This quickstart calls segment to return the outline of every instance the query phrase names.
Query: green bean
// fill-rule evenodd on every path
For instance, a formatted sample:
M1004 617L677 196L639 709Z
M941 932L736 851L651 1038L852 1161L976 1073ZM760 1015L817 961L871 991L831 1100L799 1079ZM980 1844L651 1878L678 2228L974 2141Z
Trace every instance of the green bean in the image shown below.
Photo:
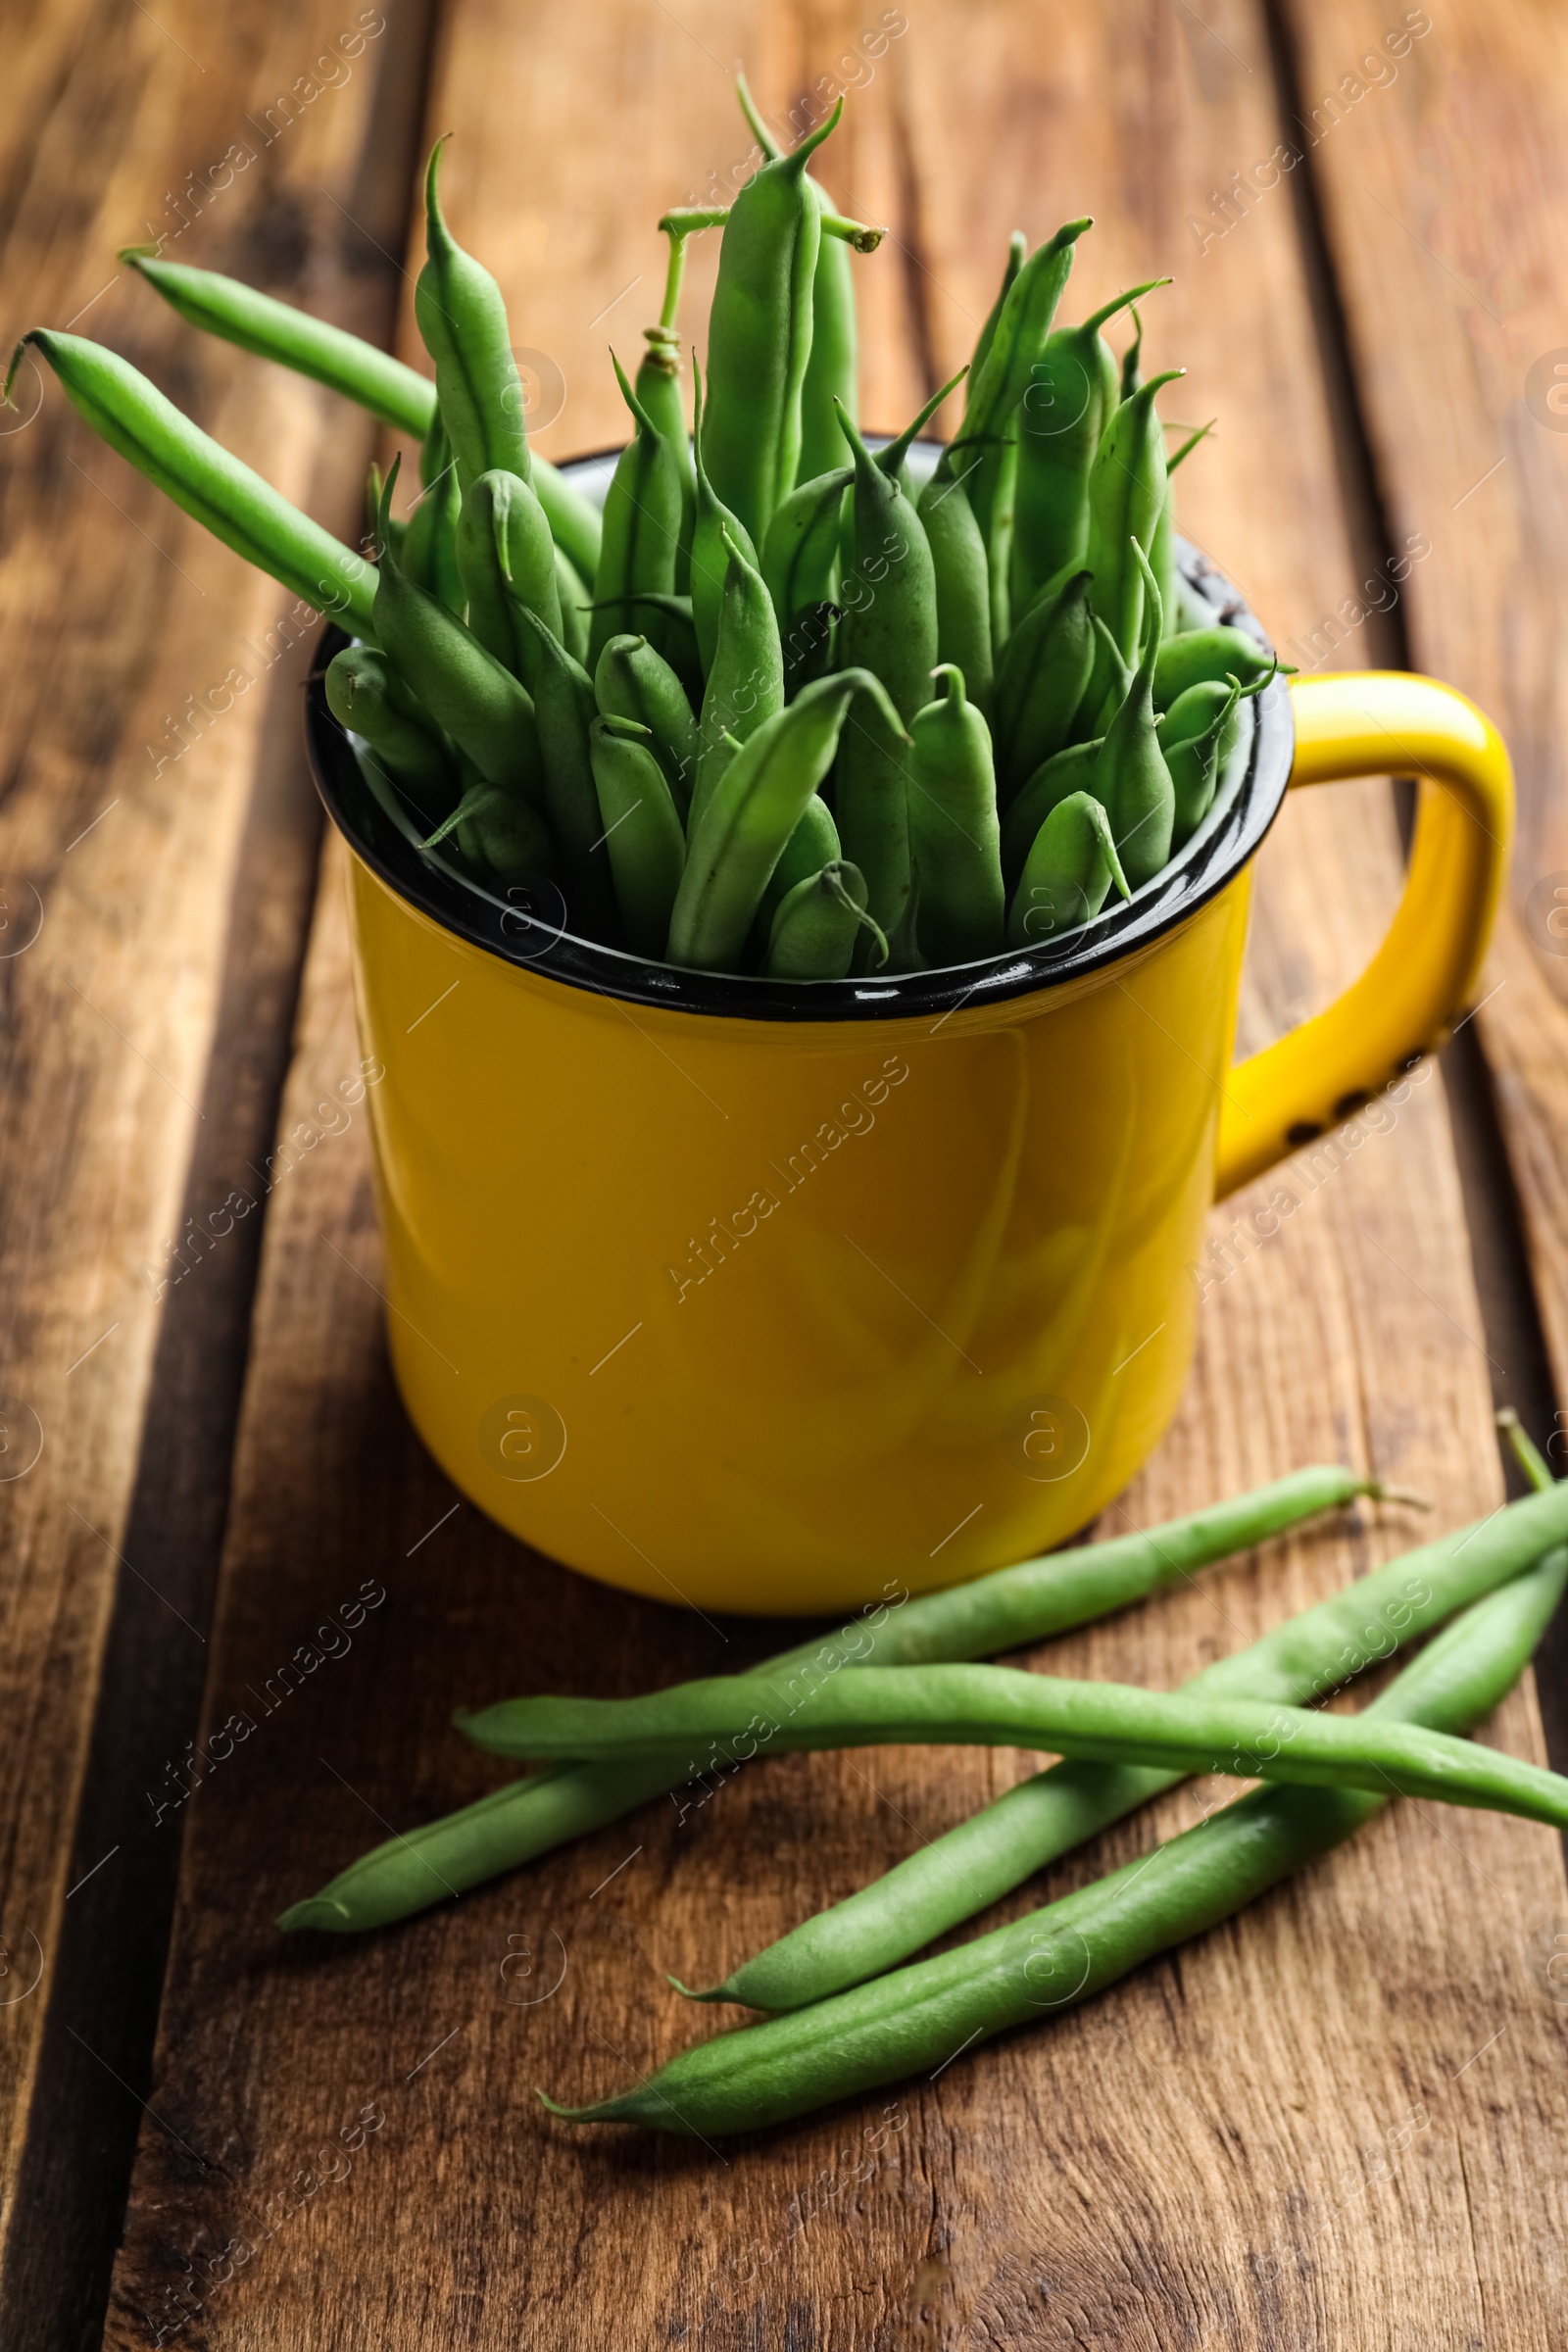
M373 612L374 632L418 702L471 759L485 780L538 804L542 796L542 762L532 702L523 688L454 613L405 577L388 554L379 564ZM382 538L400 465L395 461L383 494Z
M623 945L617 895L607 845L590 749L589 730L597 712L593 682L537 614L521 607L519 619L535 640L530 662L536 720L543 759L543 792L554 836L559 846L572 930L612 946Z
M1081 1682L992 1665L947 1664L918 1668L873 1668L820 1689L789 1710L783 1687L761 1677L751 1693L731 1675L629 1700L543 1696L507 1700L455 1720L466 1736L490 1752L516 1758L584 1761L648 1761L679 1743L755 1740L776 1754L910 1743L1023 1746L1095 1761L1329 1788L1384 1788L1568 1828L1568 1779L1502 1753L1446 1736L1231 1694L1163 1693L1110 1682Z
M1075 722L1075 735L1102 736L1132 689L1134 672L1123 657L1103 620L1097 613L1093 616L1097 644L1096 666Z
M592 769L628 950L635 955L662 959L685 855L685 837L665 776L650 747L650 731L632 719L599 715L589 724Z
M825 232L820 239L812 283L812 334L802 391L802 435L797 476L807 481L834 467L842 443L834 402L842 401L853 421L858 419L858 335L854 269L849 245L837 235ZM825 192L812 181L826 231L830 208Z
M783 899L799 884L819 874L828 865L842 863L841 847L833 817L825 802L816 794L807 804L775 866L760 902L752 935L760 962L765 955L772 918Z
M842 466L799 484L778 506L769 524L762 551L760 569L771 597L780 632L786 631L797 614L831 598L839 553L841 515L854 468Z
M1180 1774L1136 1765L1061 1763L1023 1782L951 1831L925 1844L871 1885L793 1931L700 1997L772 2010L797 2009L887 1970L1012 1889L1028 1877L1178 1782ZM1486 1522L1466 1538L1450 1538L1396 1558L1189 1679L1184 1689L1308 1704L1408 1645L1521 1572L1513 1531L1495 1547L1485 1541ZM1532 1483L1548 1491L1553 1481L1530 1465Z
M840 979L847 976L860 928L869 927L881 961L886 959L887 942L865 910L865 881L854 864L834 862L791 888L772 918L762 969L766 977L793 980Z
M953 471L945 450L934 473L920 493L915 507L929 544L935 580L939 659L961 669L969 696L976 710L989 720L993 713L995 675L988 554L968 498L965 471ZM958 465L972 470L979 461L973 450Z
M768 718L734 754L692 825L689 849L670 926L668 961L696 969L734 970L768 880L807 807L829 770L849 706L857 692L865 693L891 725L898 724L881 682L867 670L851 669L807 687L794 703Z
M437 401L456 461L460 490L466 495L481 473L502 468L529 480L531 461L526 438L523 392L512 347L504 300L492 275L453 240L441 211L438 186L443 138L432 149L424 177L426 259L415 286L415 313L420 335L435 366Z
M435 445L435 462L404 530L402 550L397 559L404 575L462 618L466 614L466 596L457 558L457 531L462 503L455 466L438 421L431 435ZM421 475L424 467L424 452L421 448Z
M1238 705L1239 689L1233 684L1223 705L1202 734L1178 736L1156 723L1162 757L1171 779L1173 804L1172 855L1181 850L1195 833L1211 806L1217 782L1221 735Z
M1091 793L1079 790L1056 804L1042 823L1026 858L1007 917L1007 944L1020 948L1035 944L1060 930L1079 926L1099 913L1113 882L1124 900L1130 894L1106 811Z
M870 457L869 463L907 496L907 461L910 449L924 426L969 372L967 363L928 398L898 435ZM858 435L853 419L840 419L841 440L851 439L853 452Z
M1013 1650L1110 1615L1214 1562L1282 1535L1301 1522L1363 1497L1407 1500L1339 1465L1311 1465L1249 1493L1150 1529L1027 1560L950 1589L876 1604L876 1624L863 1615L826 1639L815 1638L761 1662L760 1672L831 1674L875 1658L890 1664L912 1664ZM317 1894L292 1906L279 1925L347 1933L387 1924L536 1857L681 1785L691 1770L683 1751L656 1767L567 1767L515 1781L453 1814L396 1836L356 1860ZM1514 1574L1554 1538L1554 1530L1520 1521L1518 1504L1445 1541L1450 1546L1479 1544L1503 1575Z
M849 664L870 670L882 681L901 725L895 729L887 720L853 723L846 733L835 775L836 816L846 855L862 872L869 888L869 914L890 940L895 960L904 965L911 958L912 941L906 938L910 883L907 808L908 740L903 728L927 699L929 678L939 657L934 567L923 525L896 476L882 461L894 456L898 443L874 460L847 416L840 418L855 457L854 517L855 566L840 588L842 656Z
M1077 326L1053 330L1034 368L1017 416L1017 465L1010 578L1010 603L1013 613L1022 613L1040 588L1064 570L1085 564L1089 538L1089 482L1092 464L1107 422L1118 406L1117 363L1101 330L1117 312L1167 280L1155 279L1117 296Z
M802 399L811 341L814 277L821 236L822 207L806 177L806 163L836 127L843 111L842 95L829 116L789 154L767 161L735 196L724 229L709 331L710 382L703 419L704 455L717 498L743 521L754 546L760 545L774 510L797 482L802 447Z
M783 709L785 700L783 652L773 603L760 571L748 558L740 542L724 534L728 566L716 639L701 709L698 760L688 827L694 833L733 755L732 747L749 739L767 720Z
M635 383L636 396L674 454L681 493L681 516L676 559L674 586L677 593L688 594L696 488L690 438L681 382L676 319L684 268L686 229L669 214L659 223L669 239L669 254L663 302L659 324L644 331L647 347Z
M617 359L611 353L616 378L634 422L634 437L621 452L605 503L602 547L589 632L589 668L593 668L611 636L635 633L632 598L640 592L673 594L681 522L680 476L672 449L633 391ZM646 613L649 640L662 652L666 632L657 612Z
M17 343L0 396L0 405L11 406L11 388L24 351L31 346L49 363L73 405L99 436L211 533L317 611L331 612L362 637L374 638L375 568L298 510L188 419L129 364L86 339L36 328Z
M797 477L804 484L836 466L843 445L833 401L840 397L853 419L858 420L858 344L853 267L843 236L828 229L857 225L839 222L824 189L808 173L806 178L819 205L823 229L812 279L810 347L801 394L801 448ZM766 161L778 161L782 152L754 103L744 74L737 74L737 95L749 124ZM780 627L789 626L784 608L779 608Z
M1012 498L1017 465L1017 411L1046 341L1070 270L1077 238L1093 224L1088 218L1064 224L1050 241L1036 250L1007 283L984 353L977 355L963 420L952 446L954 459L973 447L981 459L967 484L969 501L990 553L993 641L1000 648L1007 637Z
M248 351L318 380L389 423L422 440L436 414L436 388L427 379L366 341L227 277L147 258L135 248L122 254L188 321ZM534 459L531 478L558 543L584 576L591 577L599 559L600 523L597 510L544 459Z
M694 524L691 563L692 618L705 678L713 663L729 560L727 540L738 544L752 567L760 568L754 538L715 493L708 473L704 455L706 427L702 370L693 354L697 394L697 419L694 429L694 460L697 478L697 509Z
M695 482L677 353L673 340L659 336L656 330L644 330L649 346L639 367L634 386L637 399L673 454L680 494L680 514L672 587L675 593L689 593L691 544L695 511Z
M1087 562L1094 574L1093 609L1103 619L1124 659L1133 662L1143 642L1144 577L1129 556L1134 543L1147 556L1152 547L1165 493L1166 473L1162 429L1152 404L1159 390L1184 372L1177 368L1151 379L1111 414L1091 466L1088 497L1089 524Z
M662 613L668 638L664 658L682 684L693 710L700 710L705 687L704 673L698 652L690 597L649 592L636 592L618 602Z
M723 2034L682 2053L630 2092L576 2110L545 2105L571 2120L630 2123L687 2134L760 2129L909 2075L942 2066L978 2039L1093 1996L1152 1956L1225 1920L1295 1870L1340 1844L1389 1801L1387 1792L1270 1788L1256 1791L1113 1873L978 1939L799 2011ZM1568 1581L1568 1550L1559 1549L1459 1617L1370 1704L1361 1717L1452 1733L1491 1713L1526 1667Z
M1212 418L1203 425L1192 431L1174 455L1167 459L1167 477L1173 474L1197 446L1208 436L1218 419Z
M520 615L529 611L560 640L564 634L555 547L544 512L533 489L517 475L498 470L480 475L463 501L456 531L456 559L466 600L467 624L489 653L528 685L536 660L536 637Z
M1069 742L1095 666L1095 640L1090 602L1093 575L1083 568L1070 575L1054 596L1032 607L1020 619L1007 642L1000 663L995 696L1001 794L1004 802L1036 769Z
M1163 623L1161 601L1149 562L1137 540L1128 542L1143 580L1145 631L1144 653L1124 702L1107 725L1095 772L1094 794L1105 808L1128 883L1136 890L1161 870L1169 859L1174 822L1174 786L1155 731L1152 688Z
M558 870L555 845L543 816L514 790L490 783L460 752L459 760L466 784L460 804L421 846L429 851L455 831L464 856L482 872L539 874L555 880Z
M1267 682L1276 666L1290 675L1295 673L1247 632L1231 626L1219 626L1171 636L1159 647L1152 685L1155 709L1166 711L1186 690L1198 683L1236 677L1243 687Z
M1002 282L994 301L977 336L970 364L968 400L972 401L974 385L980 374L995 339L998 324L1009 292L1021 270L1028 253L1027 237L1021 229L1011 232Z
M1522 1425L1514 1408L1505 1406L1495 1413L1495 1423L1505 1437L1518 1462L1533 1489L1539 1492L1550 1491L1555 1482L1549 1465Z
M136 270L186 322L258 356L279 363L350 398L388 424L419 439L428 430L434 406L434 386L404 364L357 336L226 276L163 260L153 247L122 248L118 260Z
M556 580L561 616L561 639L566 651L580 663L585 663L588 650L590 588L557 540L554 557ZM541 461L535 461L535 485L537 491Z
M596 576L602 544L602 522L599 510L555 467L542 457L534 457L529 479L547 516L557 546L585 585Z
M1101 738L1070 745L1043 763L1009 801L1002 817L1001 846L1004 881L1010 898L1023 871L1030 851L1046 819L1058 805L1075 793L1093 792L1094 769L1101 747Z
M373 648L356 645L340 650L326 669L324 687L328 707L341 725L368 741L392 780L414 794L448 799L455 779L452 763L436 728L400 682L385 656Z
M691 802L700 743L698 725L684 687L672 668L642 636L612 637L601 653L594 678L594 692L600 713L637 721L649 731L649 747L662 767L683 823Z
M934 968L967 962L1001 953L1004 944L1004 907L992 741L984 716L966 701L964 676L955 664L941 662L933 675L946 682L946 694L919 710L912 719L907 807L911 862L919 874L918 944L923 960Z
M372 545L376 544L377 518L381 509L383 480L379 466L373 460L368 469L365 496L366 540ZM388 542L396 559L401 561L407 529L406 523L389 518L387 525Z
M1132 312L1135 333L1121 361L1118 394L1119 403L1129 401L1142 387L1141 361L1143 326L1141 316L1135 307Z

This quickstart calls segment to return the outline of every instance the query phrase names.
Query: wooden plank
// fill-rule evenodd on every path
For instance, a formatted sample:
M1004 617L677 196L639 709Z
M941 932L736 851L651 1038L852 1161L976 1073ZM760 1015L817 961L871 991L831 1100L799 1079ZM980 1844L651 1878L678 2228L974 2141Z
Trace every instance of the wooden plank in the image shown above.
M279 1945L270 1920L365 1842L478 1792L493 1777L449 1732L452 1702L500 1686L627 1690L761 1652L775 1629L703 1621L599 1590L514 1548L460 1502L407 1433L385 1372L364 1120L306 1155L270 1223L214 1651L208 1726L245 1707L257 1729L193 1798L158 2064L106 2340L224 2345L649 2341L1061 2344L1547 2342L1563 2194L1536 2152L1561 2127L1557 2017L1532 1936L1568 1909L1556 1840L1522 1825L1407 1806L1299 1884L1093 2006L902 2089L880 2146L881 2100L714 2153L572 2132L538 2116L528 2085L583 2091L626 2079L693 2037L660 1972L719 1968L969 1810L1023 1768L1012 1755L786 1759L742 1775L685 1822L659 1806L460 1904L359 1944ZM1013 220L1039 235L1086 205L1102 219L1075 301L1183 261L1180 194L1277 140L1262 26L1237 0L1193 26L1160 11L1083 12L1044 45L1021 6L928 12L891 44L856 102L867 158L902 159L879 207L848 172L834 193L894 221L903 349L877 361L872 420L892 422L981 316ZM1334 1152L1298 1161L1217 1214L1198 1364L1181 1419L1106 1526L1150 1520L1309 1458L1343 1454L1428 1491L1446 1526L1498 1499L1488 1384L1441 1080L1433 1074ZM649 264L648 220L728 124L723 69L739 35L719 9L623 8L594 22L595 100L581 101L587 33L562 18L521 39L480 6L454 9L431 121L456 122L454 215L482 251L514 205L519 151L564 224L536 239L532 317L564 370L583 442L614 427L587 374L594 311ZM1156 316L1159 346L1193 368L1182 411L1227 418L1218 458L1185 481L1190 523L1273 620L1320 609L1349 561L1291 216L1261 213L1251 252L1192 270ZM1389 796L1369 786L1293 806L1263 857L1243 1042L1256 1044L1322 999L1368 952L1398 882ZM1410 1540L1409 1522L1357 1516L1053 1650L1062 1669L1169 1683ZM342 902L330 876L318 911L285 1129L354 1066ZM764 102L781 109L855 41L850 13L818 8L748 21L748 57ZM1185 1791L1048 1877L1059 1890L1195 1817ZM1520 1753L1542 1752L1529 1690L1503 1709L1494 1735ZM313 1639L322 1660L287 1701L275 1697L278 1663ZM367 1578L386 1594L345 1640L324 1630ZM1293 1209L1263 1242L1253 1213L1289 1188Z
M1404 593L1405 629L1416 663L1469 692L1502 728L1515 760L1521 812L1511 909L1500 925L1477 1023L1493 1072L1559 1399L1568 1399L1568 950L1558 887L1568 888L1568 689L1562 656L1568 637L1568 591L1559 555L1568 521L1568 434L1560 238L1568 119L1568 26L1558 10L1527 0L1400 15L1355 0L1288 9L1302 105L1296 136L1321 197L1395 549L1414 535L1432 551L1411 569Z
M317 831L296 750L305 615L143 485L24 366L3 442L6 774L0 827L8 954L1 963L7 1117L0 1135L0 1275L9 1477L0 1487L5 1561L0 1902L7 1987L0 2064L1 2330L9 2343L76 2340L103 2290L156 2005L177 1831L128 1868L148 1812L141 1787L194 1731L243 1332L261 1217L199 1269L185 1215L205 1223L267 1147L295 990ZM108 26L99 8L39 9L14 26L0 122L9 325L73 325L129 354L218 436L350 534L368 431L319 394L193 336L115 261L119 245L162 235L172 256L233 268L368 329L386 304L385 270L338 207L372 218L379 194L364 161L382 60L402 45L388 19L294 4L252 25L176 8ZM99 1759L86 1818L76 1818L106 1646L117 1673L96 1715ZM182 1235L193 1280L172 1289L164 1237Z

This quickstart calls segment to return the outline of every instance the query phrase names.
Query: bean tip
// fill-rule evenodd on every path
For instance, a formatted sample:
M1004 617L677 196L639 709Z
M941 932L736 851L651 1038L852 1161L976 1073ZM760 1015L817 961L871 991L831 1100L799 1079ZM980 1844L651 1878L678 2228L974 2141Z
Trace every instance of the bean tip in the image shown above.
M694 1988L687 1985L675 1976L666 1972L666 1981L673 1989L688 2001L711 2003L728 1997L723 1984L706 1988Z
M1369 1498L1377 1501L1399 1504L1428 1513L1435 1507L1431 1499L1411 1491L1388 1485L1377 1478L1367 1481L1362 1491Z
M573 2108L556 2101L540 2086L534 2085L535 2094L549 2113L563 2119L575 2122L595 2120L596 2110L593 2106Z
M295 1903L277 1917L275 1924L282 1933L291 1933L306 1929L314 1929L329 1932L341 1932L353 1925L347 1907L326 1896L317 1895Z

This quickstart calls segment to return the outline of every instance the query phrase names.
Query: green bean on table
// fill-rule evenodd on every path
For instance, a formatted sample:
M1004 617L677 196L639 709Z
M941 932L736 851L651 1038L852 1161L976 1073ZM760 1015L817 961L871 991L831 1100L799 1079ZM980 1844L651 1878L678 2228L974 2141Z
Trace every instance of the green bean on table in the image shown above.
M855 2094L943 2066L968 2047L1012 2026L1040 2020L1106 1988L1143 1962L1221 1922L1300 1867L1342 1843L1389 1801L1388 1792L1269 1788L1255 1791L1102 1879L979 1938L797 2011L724 2033L684 2051L633 2089L578 2109L544 2103L569 2121L621 2123L703 2136L762 2129ZM1466 1611L1393 1682L1356 1719L1455 1734L1485 1717L1509 1691L1529 1662L1568 1582L1568 1550L1560 1547Z
M1061 1762L1022 1782L950 1831L925 1843L871 1884L799 1926L699 1997L774 2011L804 2007L892 1967L1011 1890L1026 1878L1178 1782L1180 1774L1138 1765ZM1399 1652L1522 1570L1517 1525L1493 1520L1394 1560L1266 1633L1251 1644L1204 1668L1182 1688L1306 1704ZM1531 1483L1549 1491L1552 1479L1536 1457ZM1541 1544L1540 1523L1527 1542Z
M906 1664L980 1656L1020 1647L1116 1612L1207 1565L1280 1536L1313 1516L1388 1491L1339 1465L1311 1465L1250 1492L1152 1528L1021 1562L953 1589L877 1604L878 1625L862 1619L763 1660L758 1671L833 1673L867 1662ZM292 1905L280 1925L347 1933L381 1926L530 1860L678 1787L690 1774L687 1749L653 1766L574 1766L527 1776L452 1814L398 1835L356 1860L316 1895ZM1446 1541L1483 1543L1503 1561L1497 1575L1514 1574L1555 1537L1519 1518L1517 1504L1499 1518Z
M874 1667L789 1703L786 1686L761 1676L751 1692L727 1676L625 1700L543 1696L507 1700L456 1719L466 1736L491 1752L528 1760L643 1761L684 1740L698 1744L753 1742L744 1754L913 1743L1025 1746L1074 1758L1321 1787L1381 1788L1568 1827L1568 1778L1452 1738L1228 1693L1151 1692L1138 1686L1077 1681L993 1665L953 1663L913 1669Z

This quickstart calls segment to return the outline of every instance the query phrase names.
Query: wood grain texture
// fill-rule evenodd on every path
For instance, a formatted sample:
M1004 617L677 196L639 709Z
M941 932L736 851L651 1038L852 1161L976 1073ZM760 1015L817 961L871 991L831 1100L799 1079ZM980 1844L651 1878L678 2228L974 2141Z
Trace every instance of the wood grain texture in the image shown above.
M1405 586L1405 628L1416 663L1469 692L1501 727L1516 762L1520 818L1511 908L1500 922L1477 1021L1494 1077L1559 1399L1568 1396L1568 580L1561 558L1568 518L1568 351L1563 320L1560 223L1568 194L1568 23L1540 0L1438 11L1404 55L1390 57L1388 40L1407 20L1367 0L1332 0L1331 6L1287 8L1304 103L1296 135L1320 193L1395 548L1413 536L1431 545Z
M1403 1806L1340 1856L1081 2013L956 2062L931 2081L724 2151L577 2132L540 2117L529 2092L608 2089L707 2031L669 1997L661 1973L717 1970L967 1812L1024 1769L1007 1753L783 1759L744 1774L688 1816L655 1806L505 1883L364 1942L280 1942L271 1918L366 1843L479 1792L494 1776L449 1730L451 1704L505 1688L624 1691L760 1654L775 1629L703 1621L594 1588L511 1544L458 1499L407 1431L386 1373L365 1121L311 1147L271 1207L212 1662L207 1727L243 1709L256 1728L194 1794L158 2057L107 2341L223 2347L646 2343L847 2346L1545 2345L1560 2332L1562 2020L1544 1968L1568 1898L1556 1840L1525 1825ZM1043 43L1032 12L998 1L910 21L858 95L855 156L834 193L896 224L869 420L895 423L985 312L1007 228L1098 213L1074 305L1181 261L1187 198L1277 140L1262 24L1237 0L1204 12L1212 32L1151 5L1082 14ZM1432 1073L1335 1147L1298 1159L1215 1217L1198 1361L1181 1418L1105 1529L1152 1520L1312 1457L1361 1460L1431 1494L1444 1527L1499 1498L1487 1375L1440 1078ZM542 219L526 307L572 387L561 430L588 445L614 432L592 315L651 262L650 219L731 134L725 71L741 40L764 105L785 110L861 30L848 11L668 14L640 1L597 14L590 83L582 24L452 8L431 121L455 122L453 219L482 251L515 234L519 152ZM1184 477L1184 517L1283 635L1326 607L1349 562L1291 214L1281 201L1160 301L1156 348L1188 362L1180 413L1226 416L1220 449ZM1243 1044L1258 1044L1326 996L1367 954L1398 884L1388 795L1367 786L1294 805L1262 857ZM1061 1669L1170 1683L1412 1540L1408 1518L1358 1514L1052 1649ZM285 1132L356 1065L340 871L329 871L318 913ZM1058 1891L1190 1821L1209 1790L1183 1790L1047 1876ZM1494 1737L1542 1752L1529 1690L1503 1709ZM366 1581L385 1592L348 1639L326 1629ZM310 1644L318 1661L287 1698L278 1669ZM1284 1194L1278 1233L1262 1238L1254 1211Z
M0 1487L5 1623L0 1669L0 1912L9 1993L0 2022L0 2170L8 2222L43 2032L95 2044L69 2107L100 2161L117 2134L94 2130L93 2065L123 2113L136 2091L115 2084L117 2020L62 2011L56 1975L68 1888L102 1862L78 1910L114 1886L115 1859L74 1847L73 1831L117 1578L164 1618L161 1660L135 1692L166 1753L194 1728L212 1567L186 1504L207 1471L170 1440L161 1512L125 1533L160 1345L164 1244L244 1179L243 1152L258 1103L270 1130L269 1058L287 1024L299 942L298 855L312 855L309 809L256 777L270 713L289 724L305 632L286 596L188 524L75 419L59 391L24 364L0 443L0 604L6 646L0 848L6 955L0 961L0 1316L7 1480ZM372 319L381 272L336 208L359 203L379 56L372 39L326 62L355 19L321 1L243 24L177 7L153 17L83 5L15 14L0 103L0 176L9 326L72 325L128 354L213 432L308 504L322 473L328 517L351 532L367 432L315 392L192 336L115 259L121 244L164 234L171 255L233 269L355 322ZM123 1952L125 1978L162 1975L156 1922L149 1946ZM20 2255L61 2275L65 2247L33 2235ZM230 901L244 857L255 900L235 932ZM182 1321L187 1351L214 1320L201 1306ZM19 2326L9 2261L2 2289L8 2341ZM208 1091L215 1034L232 1058ZM186 1201L193 1163L217 1191ZM225 971L242 1001L221 1011ZM206 1290L231 1293L228 1263Z

